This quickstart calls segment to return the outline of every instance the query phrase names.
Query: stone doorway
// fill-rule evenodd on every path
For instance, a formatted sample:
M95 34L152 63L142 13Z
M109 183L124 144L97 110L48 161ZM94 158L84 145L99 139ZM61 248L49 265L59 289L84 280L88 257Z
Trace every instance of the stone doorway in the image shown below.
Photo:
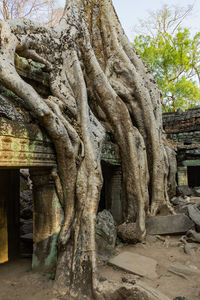
M32 257L33 249L33 231L32 194L32 190L28 186L29 174L29 170L9 169L8 170L4 169L5 170L0 170L0 263L6 262L6 261L14 259L20 256L27 257Z
M60 231L62 219L62 210L59 203L54 183L51 174L51 168L30 168L30 174L33 185L33 243L32 268L44 271L49 271L53 270L56 264L57 254L57 238ZM0 172L0 263L4 263L14 258L19 257L21 245L20 240L20 192L20 169L1 169ZM32 242L30 237L30 242Z
M117 223L120 223L122 219L122 181L121 170L121 166L117 165L113 165L109 163L102 161L102 166L103 184L99 205L99 211L101 211L105 209L110 211L113 215L114 219Z

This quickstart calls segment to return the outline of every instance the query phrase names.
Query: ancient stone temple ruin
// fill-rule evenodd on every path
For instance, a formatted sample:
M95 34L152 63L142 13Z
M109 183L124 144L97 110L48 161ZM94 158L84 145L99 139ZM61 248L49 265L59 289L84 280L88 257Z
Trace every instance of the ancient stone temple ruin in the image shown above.
M20 219L19 215L20 211L19 207L20 191L20 169L25 168L29 169L31 178L33 185L33 237L34 243L32 268L39 268L48 269L55 265L56 251L56 240L59 232L62 219L62 214L52 178L51 173L56 164L54 150L50 141L42 129L38 126L27 112L23 110L18 104L14 105L9 101L9 98L2 94L0 98L0 198L0 263L4 262L11 258L18 255L20 250L19 235Z
M32 268L48 271L54 268L56 261L56 249L57 237L60 230L62 219L62 210L56 192L52 176L52 172L56 166L56 159L53 146L43 129L36 124L34 119L28 112L21 108L17 101L15 106L9 99L12 95L6 95L3 91L0 96L0 203L0 264L20 255L20 170L25 168L29 170L33 188L33 244ZM102 191L99 210L107 209L111 211L119 224L122 218L121 205L121 171L119 155L116 145L112 143L108 134L104 147L102 155L102 167L104 179L104 185Z
M174 142L174 146L176 150L177 154L177 163L178 167L177 176L177 183L179 186L200 187L200 108L195 109L190 109L184 112L180 109L175 113L167 113L163 115L163 123L164 129L167 135L167 138Z
M53 145L42 127L41 128L32 115L21 106L18 97L0 85L0 264L20 255L20 246L21 240L20 228L21 224L20 213L20 170L25 169L29 171L32 187L33 201L32 205L33 209L33 228L32 237L33 241L32 266L35 269L50 271L55 267L57 255L57 239L61 226L63 218L62 210L57 195L52 174L57 165L56 158ZM195 109L185 112L181 112L164 114L163 118L164 128L168 139L172 140L177 153L177 160L178 166L177 181L178 185L200 186L200 176L196 176L200 171L200 109ZM123 214L122 210L123 194L122 178L119 151L110 134L108 132L102 153L102 170L104 181L99 204L99 211L106 209L110 211L118 225L122 220ZM38 92L45 97L49 95L48 80L48 75L41 65L30 63L20 58L16 60L16 65L18 72L26 81L31 83ZM15 101L10 101L13 96Z

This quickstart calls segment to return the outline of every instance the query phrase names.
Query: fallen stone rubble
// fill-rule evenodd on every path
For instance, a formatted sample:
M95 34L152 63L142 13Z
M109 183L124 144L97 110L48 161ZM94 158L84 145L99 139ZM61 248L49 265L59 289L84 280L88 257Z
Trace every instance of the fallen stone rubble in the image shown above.
M158 216L147 218L146 224L147 234L144 245L154 243L158 240L163 242L164 247L180 247L188 255L192 255L200 251L200 197L190 197L186 195L180 195L171 200L175 213L173 216L166 208ZM139 276L140 278L155 279L157 278L157 267L158 263L149 257L132 253L126 250L117 255L109 260L108 264L132 274ZM175 262L170 264L169 265L167 271L172 274L181 278L184 280L188 280L194 276L200 276L200 269L192 265L182 265ZM123 223L118 226L117 231L118 236L123 243L128 244L135 244L138 242L137 237L136 223ZM172 300L191 300L182 296L177 296ZM122 290L119 290L112 295L117 296L116 300L122 298L118 297ZM174 241L174 236L180 237ZM127 293L132 293L132 289ZM155 297L155 294L153 299L160 299ZM161 298L162 300L164 296L162 294Z

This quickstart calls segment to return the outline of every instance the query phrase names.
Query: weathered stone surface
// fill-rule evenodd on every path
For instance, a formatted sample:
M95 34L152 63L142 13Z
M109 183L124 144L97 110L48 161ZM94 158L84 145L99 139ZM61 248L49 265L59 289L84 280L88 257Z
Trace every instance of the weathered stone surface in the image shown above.
M179 298L179 296L173 299L174 300L189 300L187 298L183 297L180 296Z
M57 259L57 241L60 230L63 217L61 208L55 187L51 174L48 169L31 169L30 172L31 179L33 183L33 190L34 210L33 214L34 230L34 244L33 251L32 268L36 270L47 272L51 272L55 270Z
M113 292L113 288L109 289L104 297L105 300L170 300L167 296L156 290L150 287L146 284L142 282L136 280L136 284L132 286L133 285L126 285L119 287L115 287L115 289Z
M191 275L192 276L196 275L200 275L200 270L196 268L189 267L182 265L176 264L174 264L170 266L168 270L171 271L177 272L180 273L187 275Z
M193 190L196 197L200 197L200 187L194 187Z
M196 204L200 204L200 197L191 197L190 200L191 204L195 204L196 202Z
M3 95L1 84L0 86L0 132L0 166L6 167L10 167L49 166L55 166L56 164L55 154L53 146L47 135L44 131L44 129L39 127L32 119L30 113L29 113L19 105L16 99L12 99L12 101L8 98L15 97L11 94L8 96Z
M183 186L177 186L177 194L183 196L191 196L193 193L192 189L189 187L185 185L181 185Z
M186 239L191 242L192 241L199 243L200 243L200 233L198 233L194 230L190 230L187 232Z
M195 131L200 130L200 111L199 107L194 109L188 109L187 111L180 113L180 111L168 113L163 114L163 124L164 128L167 133L178 133L187 132L192 133Z
M117 232L118 234L118 235L123 242L125 242L129 243L134 244L138 242L136 228L136 223L124 223L120 225L119 224Z
M166 234L179 234L187 232L190 229L194 226L194 224L187 216L183 214L178 214L180 215L161 216L148 219L146 223L147 233L152 235L161 234L159 235Z
M177 297L172 300L189 300L187 298L180 296Z
M158 262L153 259L130 252L126 251L120 254L109 260L109 264L113 265L124 270L142 277L146 277L152 279L158 278L157 277L156 269L157 263Z
M193 255L198 248L198 244L196 243L186 243L184 246L184 252L189 255Z
M179 196L177 197L175 197L170 200L174 206L180 205L184 205L190 203L190 198L188 197L184 197L186 198Z
M29 206L28 208L24 208L21 212L20 214L21 218L26 220L31 219L33 215L33 211L32 210Z
M25 241L32 242L33 242L33 233L27 233L29 234L22 235L20 238Z
M117 230L115 222L112 215L109 211L105 210L102 210L104 211L98 213L97 218L95 231L96 233L96 238L97 250L99 254L104 256L108 256L112 255L114 251L117 234Z
M0 118L0 166L5 167L30 167L34 166L37 167L41 166L45 167L52 167L56 165L55 155L52 144L42 131L34 124L21 124L21 126L16 122L11 121L4 118Z
M178 214L184 214L188 215L188 205L190 205L191 204L190 199L191 198L186 196L184 197L178 196L180 197L175 197L171 199L171 203L173 204L175 212Z
M20 227L21 236L22 235L28 234L33 232L33 221L31 219L29 220L20 219L20 223L22 224Z
M199 207L200 205L196 204L192 205L189 205L188 208L189 217L191 218L196 225L200 226L200 212Z

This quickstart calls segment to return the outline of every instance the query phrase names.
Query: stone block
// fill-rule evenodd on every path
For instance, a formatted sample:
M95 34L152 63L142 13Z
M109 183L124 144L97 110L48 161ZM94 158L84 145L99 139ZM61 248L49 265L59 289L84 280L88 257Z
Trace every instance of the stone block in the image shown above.
M114 251L115 247L116 240L117 234L117 228L114 219L112 215L109 211L105 210L102 210L104 211L98 213L97 218L95 230L95 236L98 254L101 256L108 257L112 255Z
M146 221L146 225L147 233L153 235L176 234L180 234L185 233L194 226L194 224L186 215L182 214L181 214L176 215L162 216L151 218Z
M153 259L137 254L127 251L121 253L113 258L109 260L109 264L110 264L117 267L122 269L130 273L132 273L138 275L142 277L146 277L150 279L154 279L157 278L156 268L157 264L157 261Z
M177 194L183 196L191 196L193 193L192 189L191 189L186 185L180 185L182 186L177 186Z
M104 299L107 300L137 300L170 300L167 296L162 293L157 289L154 289L146 284L140 281L136 281L134 285L130 284L128 284L120 286L119 284L114 286L109 283L109 288L107 284L106 290L108 291L104 294ZM179 300L183 300L181 299L176 299Z
M197 275L199 276L200 274L200 270L198 268L183 266L185 265L173 264L169 267L169 269L167 270L171 271L184 274L186 275L190 275L193 276Z
M194 187L195 196L200 197L200 187L196 187L195 189Z
M195 224L199 226L200 228L200 208L199 210L200 205L199 204L195 204L193 205L188 205L188 210L189 216Z

